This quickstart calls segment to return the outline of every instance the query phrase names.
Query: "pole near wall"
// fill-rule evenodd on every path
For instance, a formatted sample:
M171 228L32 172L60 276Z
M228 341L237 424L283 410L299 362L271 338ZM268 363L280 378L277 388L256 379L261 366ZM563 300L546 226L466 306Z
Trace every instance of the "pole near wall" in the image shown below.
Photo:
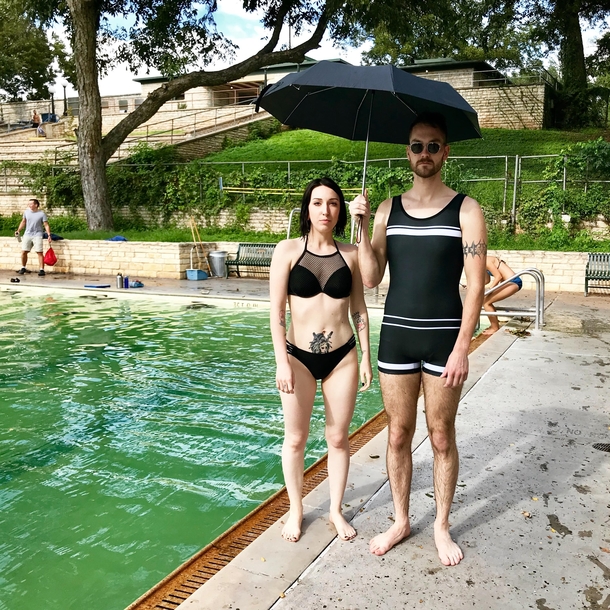
M516 224L516 206L518 186L520 167L520 159L519 155L515 155L515 160L514 181L513 188L513 198L511 216L511 222L513 226Z
M503 200L503 214L507 213L506 212L507 193L508 187L509 172L508 167L508 156L505 156L505 173L504 177Z

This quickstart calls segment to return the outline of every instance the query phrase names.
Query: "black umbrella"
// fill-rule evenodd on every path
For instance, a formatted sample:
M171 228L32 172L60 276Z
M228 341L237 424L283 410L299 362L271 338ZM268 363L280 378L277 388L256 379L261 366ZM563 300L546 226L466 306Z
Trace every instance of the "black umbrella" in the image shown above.
M262 90L257 100L257 111L260 106L286 125L311 129L353 140L366 141L362 187L364 192L369 141L403 144L407 144L411 125L415 118L423 112L439 112L446 118L449 142L481 137L476 111L448 84L415 76L391 65L375 66L355 66L345 63L322 61L303 71L290 74Z

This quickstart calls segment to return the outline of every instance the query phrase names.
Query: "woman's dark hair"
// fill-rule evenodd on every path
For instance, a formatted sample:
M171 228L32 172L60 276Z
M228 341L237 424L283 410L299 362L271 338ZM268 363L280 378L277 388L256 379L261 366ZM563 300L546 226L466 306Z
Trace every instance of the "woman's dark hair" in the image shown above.
M341 189L332 179L325 177L312 180L306 187L302 198L300 218L300 230L303 237L307 235L310 230L309 207L313 190L319 186L325 186L331 189L338 195L340 203L338 220L334 228L334 234L338 236L343 236L347 222L347 213L345 199Z

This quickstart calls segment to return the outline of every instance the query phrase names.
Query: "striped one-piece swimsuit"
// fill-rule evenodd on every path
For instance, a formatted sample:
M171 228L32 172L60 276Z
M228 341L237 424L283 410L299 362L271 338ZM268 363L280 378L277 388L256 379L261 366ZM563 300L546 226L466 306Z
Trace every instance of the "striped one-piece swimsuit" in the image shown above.
M459 291L459 284L463 268L463 250L459 214L465 195L457 194L440 212L428 218L414 218L404 210L400 196L394 196L386 230L387 252L390 276L390 286L386 301L379 346L378 371L388 374L408 374L422 371L437 376L441 375L454 346L460 329L462 314L462 304Z

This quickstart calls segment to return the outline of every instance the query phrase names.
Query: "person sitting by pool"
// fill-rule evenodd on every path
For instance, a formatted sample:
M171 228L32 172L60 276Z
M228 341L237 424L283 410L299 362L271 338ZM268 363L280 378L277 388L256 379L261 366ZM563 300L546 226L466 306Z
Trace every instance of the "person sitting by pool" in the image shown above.
M515 272L510 268L506 262L495 256L487 256L486 266L488 275L486 292L483 305L484 310L490 312L497 312L494 304L513 295L522 288L522 281L519 277L512 279L505 285L499 289L489 294L486 293L492 288L514 276ZM500 329L499 321L496 315L489 316L490 327L481 333L485 335L492 335Z
M317 380L321 380L326 419L325 434L328 447L328 472L330 491L330 519L342 540L355 538L356 532L343 516L341 506L347 481L350 458L348 432L355 406L359 376L362 392L370 386L372 378L369 339L369 324L356 247L335 241L334 235L342 236L348 219L344 196L339 186L329 178L318 178L308 184L302 198L300 222L301 237L282 241L275 247L270 270L270 324L276 362L276 386L280 393L284 417L285 436L282 449L282 466L290 504L290 513L282 532L283 538L291 542L299 541L303 516L302 490L303 486L304 455L317 388ZM362 355L359 371L355 336L349 321L350 312L357 333ZM291 322L286 330L286 304L288 300Z

